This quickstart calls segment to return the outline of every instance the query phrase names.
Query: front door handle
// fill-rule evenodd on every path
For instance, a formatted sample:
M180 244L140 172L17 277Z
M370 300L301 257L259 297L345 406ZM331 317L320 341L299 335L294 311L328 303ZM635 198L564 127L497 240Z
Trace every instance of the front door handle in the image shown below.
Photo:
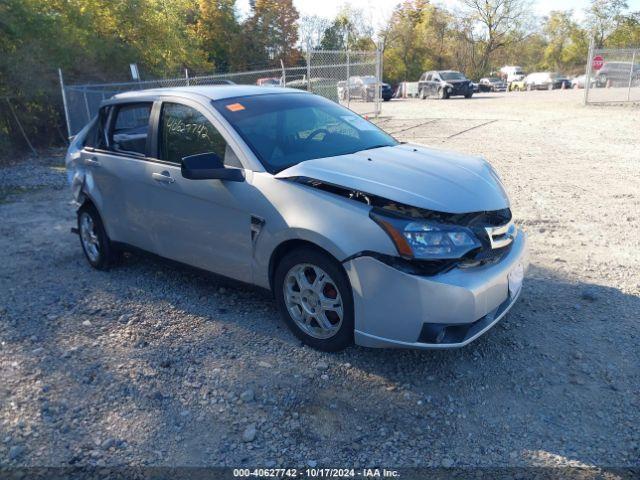
M152 173L152 177L155 181L163 183L167 183L170 184L175 182L175 180L171 177L169 172L168 171L164 171L160 173Z
M92 157L85 160L85 165L90 166L98 167L100 166L100 162L96 157Z

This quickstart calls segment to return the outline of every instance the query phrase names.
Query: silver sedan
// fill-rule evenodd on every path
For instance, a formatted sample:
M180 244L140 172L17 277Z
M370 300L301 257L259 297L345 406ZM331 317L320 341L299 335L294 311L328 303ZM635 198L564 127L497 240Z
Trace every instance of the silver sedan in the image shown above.
M520 294L526 262L525 235L514 226L508 198L495 170L482 159L399 142L362 117L322 97L292 89L271 87L211 86L151 90L123 93L104 102L97 117L73 139L66 158L69 179L78 209L77 231L87 260L94 268L107 269L124 249L135 248L271 290L285 322L299 339L316 348L334 352L354 343L374 347L446 348L464 346L491 328L510 309Z

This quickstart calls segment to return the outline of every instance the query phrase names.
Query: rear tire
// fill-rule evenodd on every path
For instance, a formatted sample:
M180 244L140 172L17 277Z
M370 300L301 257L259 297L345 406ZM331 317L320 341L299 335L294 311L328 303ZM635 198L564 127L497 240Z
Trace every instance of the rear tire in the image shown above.
M473 92L468 92L470 93L465 94L465 98L468 99L472 98L473 94Z
M425 100L427 97L426 91L423 87L420 91L420 93L419 97L423 100Z
M103 223L99 214L94 205L89 203L82 206L77 213L77 223L80 242L84 253L87 260L92 267L101 270L106 270L112 265L117 257L117 252L106 233Z
M341 264L329 255L311 247L301 247L285 255L276 267L273 285L275 299L282 318L295 336L305 344L322 351L333 352L341 350L353 343L354 325L353 296L348 278Z

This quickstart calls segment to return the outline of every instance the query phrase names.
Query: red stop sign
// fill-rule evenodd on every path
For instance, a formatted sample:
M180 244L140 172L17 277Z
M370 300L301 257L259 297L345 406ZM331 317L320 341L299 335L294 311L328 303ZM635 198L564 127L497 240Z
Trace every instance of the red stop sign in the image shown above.
M592 64L592 68L597 71L597 70L601 69L604 63L604 59L601 55L597 55L593 57Z

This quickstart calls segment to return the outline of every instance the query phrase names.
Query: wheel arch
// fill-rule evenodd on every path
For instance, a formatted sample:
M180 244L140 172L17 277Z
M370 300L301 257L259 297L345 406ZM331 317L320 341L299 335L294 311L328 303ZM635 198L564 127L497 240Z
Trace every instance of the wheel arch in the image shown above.
M337 262L341 267L344 270L341 262L333 253L314 242L306 239L296 238L286 240L277 245L271 254L268 266L268 273L269 289L273 292L274 281L275 273L277 266L282 259L288 253L296 249L305 247L314 249L328 256Z
M111 238L111 232L109 227L98 205L94 198L84 189L81 192L81 201L78 202L79 204L77 211L78 212L85 207L90 206L94 208L98 214L102 223L104 229L108 237Z

